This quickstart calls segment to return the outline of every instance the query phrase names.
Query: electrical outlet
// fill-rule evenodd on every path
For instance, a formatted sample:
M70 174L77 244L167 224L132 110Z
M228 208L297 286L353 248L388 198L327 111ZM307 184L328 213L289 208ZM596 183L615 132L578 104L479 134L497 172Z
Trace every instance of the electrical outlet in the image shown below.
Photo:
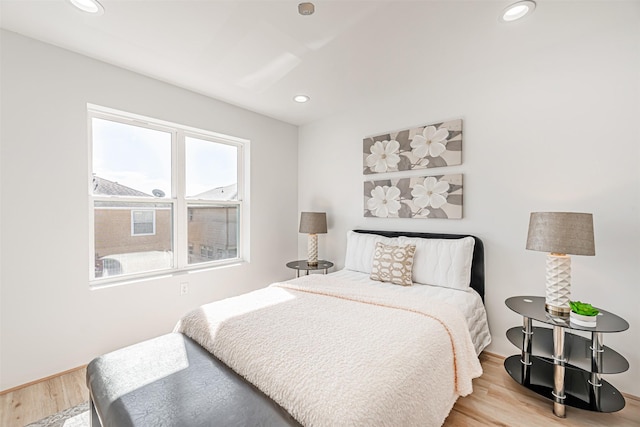
M184 283L180 283L180 295L186 295L189 291L189 287L188 282L182 282Z

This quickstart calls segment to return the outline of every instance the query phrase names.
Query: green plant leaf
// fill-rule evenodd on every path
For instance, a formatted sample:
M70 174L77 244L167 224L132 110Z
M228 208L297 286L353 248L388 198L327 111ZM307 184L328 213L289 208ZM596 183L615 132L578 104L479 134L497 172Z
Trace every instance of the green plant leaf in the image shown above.
M596 316L599 312L599 310L595 308L589 303L583 303L579 301L570 301L570 306L572 311L577 314L588 316Z

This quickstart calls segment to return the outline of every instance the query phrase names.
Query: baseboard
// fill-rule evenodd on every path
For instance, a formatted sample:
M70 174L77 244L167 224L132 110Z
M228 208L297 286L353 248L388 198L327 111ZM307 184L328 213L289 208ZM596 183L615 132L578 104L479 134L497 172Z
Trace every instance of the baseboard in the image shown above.
M78 367L74 368L55 374L36 380L5 390L0 391L0 396L28 387L32 385L47 381L51 379L71 373L82 369L86 369L87 365L83 365Z

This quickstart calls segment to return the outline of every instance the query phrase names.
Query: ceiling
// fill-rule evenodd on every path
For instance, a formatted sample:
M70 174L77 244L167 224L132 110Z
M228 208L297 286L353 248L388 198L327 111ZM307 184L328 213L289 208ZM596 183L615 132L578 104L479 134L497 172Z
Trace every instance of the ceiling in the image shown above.
M511 1L426 1L315 1L316 11L312 16L298 15L298 1L140 0L101 0L105 13L97 17L77 10L67 0L0 0L0 27L67 49L296 125L306 124L343 110L375 101L377 94L409 90L429 78L435 70L450 66L455 73L455 58L460 55L481 56L510 24L498 23L498 14ZM294 103L293 96L301 93L311 96L311 101L305 104Z

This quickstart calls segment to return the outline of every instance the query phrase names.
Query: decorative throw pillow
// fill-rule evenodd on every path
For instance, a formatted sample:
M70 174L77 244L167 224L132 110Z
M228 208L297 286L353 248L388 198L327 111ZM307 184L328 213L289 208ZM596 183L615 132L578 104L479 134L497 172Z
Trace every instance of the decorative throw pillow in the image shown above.
M397 246L387 245L378 241L375 248L371 273L370 278L377 281L388 282L399 285L408 286L412 286L412 275L413 259L416 247L415 245Z

